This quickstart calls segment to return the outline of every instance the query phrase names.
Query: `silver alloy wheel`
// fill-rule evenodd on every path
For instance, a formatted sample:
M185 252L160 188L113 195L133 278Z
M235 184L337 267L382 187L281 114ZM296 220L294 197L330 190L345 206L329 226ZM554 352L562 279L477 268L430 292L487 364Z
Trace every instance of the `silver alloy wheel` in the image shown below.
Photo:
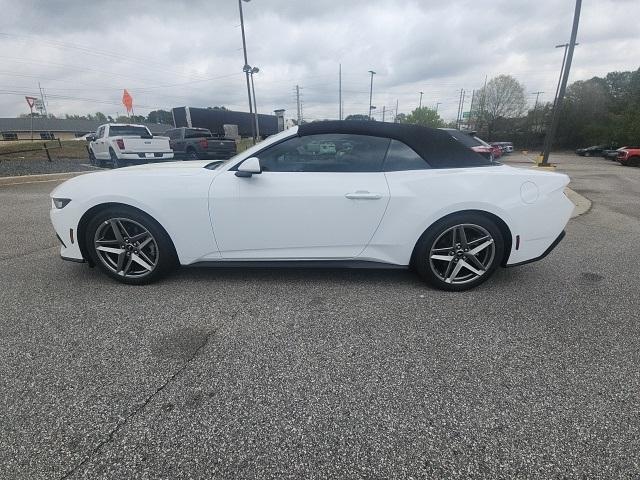
M452 284L463 284L471 282L484 275L491 266L495 255L495 241L489 232L481 226L473 224L460 224L449 228L437 237L429 253L429 260L432 271L442 281Z
M94 238L94 247L99 258L106 267L118 275L131 278L140 278L148 275L153 272L158 264L159 256L159 250L155 238L144 226L137 222L126 218L113 218L103 222L97 229Z

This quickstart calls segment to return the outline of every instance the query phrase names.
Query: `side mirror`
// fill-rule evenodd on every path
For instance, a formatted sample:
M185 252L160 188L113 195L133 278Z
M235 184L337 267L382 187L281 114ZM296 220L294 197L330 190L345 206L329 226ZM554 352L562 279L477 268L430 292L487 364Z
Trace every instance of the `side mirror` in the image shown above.
M87 136L87 141L91 142L96 140L96 138L95 134L90 134L92 135Z
M258 174L262 173L262 171L259 158L255 157L250 157L242 162L235 173L236 176L241 177L250 177L254 174Z

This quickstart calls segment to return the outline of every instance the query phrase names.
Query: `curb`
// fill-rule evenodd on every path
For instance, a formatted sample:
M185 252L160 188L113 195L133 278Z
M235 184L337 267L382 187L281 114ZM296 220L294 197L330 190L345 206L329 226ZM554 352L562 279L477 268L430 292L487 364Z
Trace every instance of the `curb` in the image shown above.
M37 183L50 182L64 180L80 175L92 172L90 171L82 171L80 172L60 173L46 174L28 175L5 177L0 177L0 186L5 186L23 184Z
M591 209L592 203L590 200L576 192L568 187L565 187L565 194L569 199L575 206L571 218L575 218L586 213Z

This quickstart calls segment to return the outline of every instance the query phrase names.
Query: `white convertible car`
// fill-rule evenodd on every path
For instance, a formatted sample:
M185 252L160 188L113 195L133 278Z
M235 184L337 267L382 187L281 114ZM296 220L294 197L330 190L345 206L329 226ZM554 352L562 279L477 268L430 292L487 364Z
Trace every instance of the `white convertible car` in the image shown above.
M177 265L268 265L412 267L429 283L444 290L465 290L484 282L498 266L515 266L543 258L560 242L574 206L562 192L570 180L563 174L514 168L493 163L461 145L445 131L417 126L374 122L327 121L313 123L284 131L226 161L170 162L81 175L65 182L52 192L51 219L61 245L62 258L97 265L113 278L132 285L154 281Z

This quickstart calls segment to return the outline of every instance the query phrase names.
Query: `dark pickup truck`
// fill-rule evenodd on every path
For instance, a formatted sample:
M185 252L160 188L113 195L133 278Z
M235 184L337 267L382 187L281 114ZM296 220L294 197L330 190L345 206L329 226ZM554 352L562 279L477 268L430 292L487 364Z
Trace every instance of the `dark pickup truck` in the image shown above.
M216 138L208 129L200 128L181 127L166 131L164 135L169 137L169 143L174 153L174 157L178 159L194 160L203 159L228 159L236 154L236 141L222 138Z

